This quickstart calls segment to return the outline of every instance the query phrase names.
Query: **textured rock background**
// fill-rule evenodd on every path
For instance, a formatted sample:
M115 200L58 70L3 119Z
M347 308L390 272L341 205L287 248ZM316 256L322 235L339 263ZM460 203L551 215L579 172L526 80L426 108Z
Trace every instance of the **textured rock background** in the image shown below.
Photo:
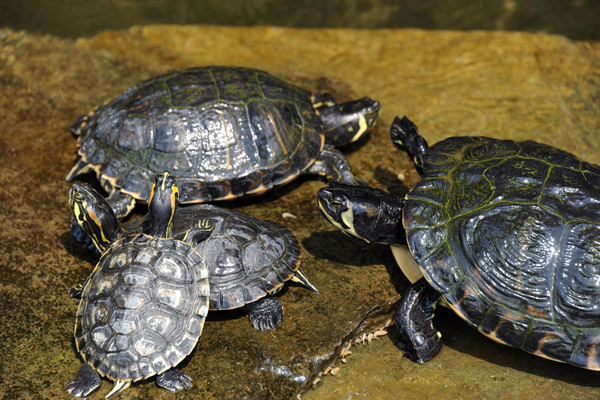
M379 124L368 138L345 149L358 176L381 188L396 185L398 173L409 188L419 179L405 155L392 148L387 131L395 114L408 114L431 144L452 135L482 135L543 141L572 152L591 162L600 163L600 44L592 42L573 42L559 36L520 33L334 29L240 28L189 26L149 26L121 31L107 31L90 38L71 40L0 29L0 310L0 397L8 399L66 398L64 387L81 365L72 340L76 304L69 297L66 290L84 279L95 261L71 241L68 230L70 216L66 199L69 184L63 180L74 160L76 142L67 129L76 117L147 77L191 66L226 64L259 68L311 90L330 90L340 101L367 95L382 102ZM182 367L196 379L194 389L175 395L156 388L152 381L135 384L119 398L177 398L230 399L291 398L302 386L302 376L318 374L317 361L327 356L373 306L395 300L408 282L400 276L386 247L370 246L337 233L319 214L314 197L322 181L300 178L287 187L260 197L227 205L286 225L298 235L303 247L302 268L321 291L319 296L292 285L281 294L286 314L284 323L276 332L256 333L243 315L236 313L213 313L196 350ZM305 398L469 398L509 398L544 394L548 398L599 398L598 374L543 360L496 344L466 327L456 316L440 310L438 320L447 345L435 361L421 366L409 363L393 345L393 335L385 336L374 345L361 347L335 378L323 379L318 390L304 394ZM112 385L106 381L90 398L102 398ZM374 321L371 330L385 319L385 315ZM297 218L283 218L282 213L291 212Z

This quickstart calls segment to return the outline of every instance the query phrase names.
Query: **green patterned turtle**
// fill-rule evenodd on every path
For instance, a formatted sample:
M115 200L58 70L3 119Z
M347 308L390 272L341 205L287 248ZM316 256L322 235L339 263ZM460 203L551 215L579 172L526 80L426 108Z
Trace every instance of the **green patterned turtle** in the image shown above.
M297 239L290 230L276 223L258 219L241 212L206 204L199 204L176 209L173 217L172 232L174 239L183 239L189 230L201 228L208 221L213 228L210 237L197 243L195 248L209 268L211 310L227 310L241 308L247 313L253 327L260 330L275 329L283 320L283 309L280 298L273 295L289 280L297 282L318 293L299 267L300 247ZM122 228L110 206L101 194L85 184L74 184L69 193L69 201L74 219L91 238L96 248L102 252L123 235L148 231L151 217L147 216L128 222ZM73 297L79 297L78 290L73 290Z
M192 387L192 378L175 367L194 349L200 336L208 310L210 292L207 267L193 247L197 241L202 241L210 234L211 226L207 224L188 233L186 242L170 238L172 213L176 205L177 189L173 186L166 196L157 196L151 200L150 234L123 235L106 250L84 286L76 318L75 333L75 345L85 361L80 369L78 377L69 383L66 390L74 397L84 397L101 385L101 375L115 381L113 389L105 398L114 396L136 381L156 376L156 384L172 391ZM162 174L156 182L160 185L174 185L174 181L168 181Z
M441 336L432 323L434 308L440 297L470 325L495 341L553 360L592 370L600 370L600 207L600 167L587 163L568 153L550 146L531 141L518 142L480 137L452 137L429 147L413 123L405 117L394 121L391 132L394 145L407 151L423 179L403 198L373 188L341 185L320 189L317 201L324 216L343 231L367 241L408 247L416 262L401 265L414 282L403 296L393 318L401 336L401 346L413 361L424 362L434 357L442 347ZM409 271L412 264L417 266L417 271Z
M188 69L153 78L128 89L111 102L78 119L71 129L79 137L77 162L67 177L68 181L92 169L110 195L110 202L119 217L126 215L134 205L133 199L148 201L152 176L168 169L179 182L181 203L194 203L231 199L246 195L259 194L275 186L287 183L303 173L324 175L330 180L352 184L356 181L344 156L334 147L355 141L376 123L380 103L366 98L337 105L330 94L314 94L289 84L265 72L247 68L214 66Z

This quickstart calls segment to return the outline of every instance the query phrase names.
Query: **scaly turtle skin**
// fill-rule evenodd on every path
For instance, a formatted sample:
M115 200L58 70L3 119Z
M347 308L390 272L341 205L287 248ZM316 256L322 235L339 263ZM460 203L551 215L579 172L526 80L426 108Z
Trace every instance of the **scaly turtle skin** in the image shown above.
M195 241L202 240L210 234L210 226L190 232L189 243L169 238L172 212L176 204L176 188L173 188L174 196L151 200L151 216L152 236L144 234L124 235L105 252L85 284L76 317L75 334L76 347L85 361L77 378L69 383L67 390L73 397L85 397L100 385L100 376L107 377L116 382L114 388L105 398L112 397L126 388L133 382L157 375L157 384L172 391L192 387L192 378L175 368L194 348L200 336L208 310L210 288L208 278L208 270L201 257L194 249Z
M70 180L90 169L94 170L110 196L110 202L119 217L127 214L133 206L133 199L148 201L151 179L156 174L168 169L176 178L181 192L180 203L193 203L232 199L241 196L259 194L275 186L285 184L303 173L324 175L330 180L353 184L357 183L348 164L340 152L333 147L355 141L376 123L380 104L368 98L337 105L329 94L314 95L259 70L231 67L200 67L172 73L145 81L127 90L110 103L78 119L71 129L79 137L78 161L66 178Z
M600 167L585 162L570 154L547 145L530 141L518 142L480 137L452 137L430 147L418 133L416 126L406 118L394 120L391 131L393 143L407 151L423 178L403 199L377 189L342 185L321 189L318 199L322 214L335 225L348 233L368 241L400 246L407 243L424 279L413 273L411 281L416 281L405 293L395 315L395 322L402 336L402 345L411 359L421 362L431 360L441 348L441 336L431 322L436 302L441 298L462 318L485 335L496 341L550 359L593 370L600 370L600 261Z
M211 205L204 204L178 208L174 214L172 231L174 239L183 239L191 229L196 229L207 223L212 227L211 236L205 240L197 243L196 250L208 266L211 291L210 310L224 310L243 308L248 314L252 325L259 330L274 329L283 321L283 309L279 298L270 296L280 290L287 280L295 281L318 293L317 289L310 283L299 267L300 247L296 237L286 228L274 222L260 220L242 212L224 209ZM74 219L91 238L101 253L122 235L148 231L150 219L146 216L120 226L111 208L100 194L85 184L74 184L69 192L70 204ZM78 298L78 292L74 289L73 296Z

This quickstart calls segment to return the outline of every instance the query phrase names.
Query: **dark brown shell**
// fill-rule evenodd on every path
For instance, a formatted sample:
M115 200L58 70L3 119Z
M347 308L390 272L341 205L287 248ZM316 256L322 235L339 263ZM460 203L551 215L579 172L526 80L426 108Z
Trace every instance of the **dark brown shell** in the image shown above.
M192 351L200 336L208 310L209 293L208 270L201 258L190 246L177 240L153 238L145 235L136 235L117 241L102 257L84 288L76 319L75 332L76 345L83 357L101 375L118 381L135 381L159 374L177 365Z
M255 218L248 214L207 204L201 204L178 208L174 217L172 230L174 238L180 239L201 220L210 220L214 227L209 237L195 246L196 250L209 267L210 291L210 310L220 310L238 308L255 301L280 288L293 277L298 269L301 250L297 239L291 231L280 224ZM126 230L141 231L143 225L149 221L147 217L125 225Z
M484 138L452 138L430 147L425 155L423 178L408 195L403 217L410 249L426 278L458 314L484 334L498 341L544 357L591 369L600 369L600 265L600 168L582 161L572 155L552 147L533 142L517 142Z
M130 88L111 102L79 120L71 129L80 135L79 155L96 170L98 176L137 199L148 200L152 179L156 174L168 170L176 177L183 203L203 202L261 193L275 185L283 184L300 174L313 163L324 145L323 124L312 106L310 93L280 80L264 72L252 69L225 67L205 67L185 70L154 78Z

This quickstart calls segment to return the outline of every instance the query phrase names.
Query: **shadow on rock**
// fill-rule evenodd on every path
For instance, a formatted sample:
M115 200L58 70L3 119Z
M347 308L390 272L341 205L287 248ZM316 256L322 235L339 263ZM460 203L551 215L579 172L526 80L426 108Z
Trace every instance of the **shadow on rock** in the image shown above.
M302 240L303 247L312 255L319 258L350 266L359 267L367 267L378 264L384 265L396 290L400 293L407 287L408 281L401 272L390 250L389 246L378 244L370 244L356 238L349 236L338 230L332 231L322 231L312 233L309 237Z
M69 254L88 263L92 265L96 265L100 257L99 253L93 249L87 248L76 240L73 236L69 230L60 235L60 239L63 246Z
M376 181L381 185L385 187L388 192L395 195L400 197L404 197L408 193L410 189L398 178L398 176L388 169L384 168L380 166L377 166L374 171L373 175Z

